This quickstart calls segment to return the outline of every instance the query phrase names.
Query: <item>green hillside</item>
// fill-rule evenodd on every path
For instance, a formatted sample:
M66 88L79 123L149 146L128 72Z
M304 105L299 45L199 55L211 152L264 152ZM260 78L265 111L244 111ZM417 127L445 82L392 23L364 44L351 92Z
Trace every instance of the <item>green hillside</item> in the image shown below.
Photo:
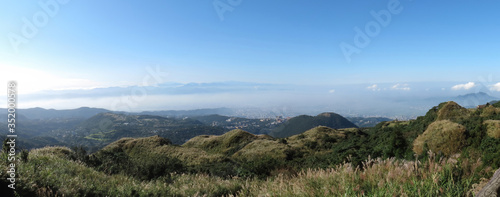
M357 126L345 118L337 114L333 113L323 113L316 116L311 116L303 115L292 118L276 128L270 132L271 136L280 138L287 137L298 134L302 133L308 130L318 126L324 126L336 129L345 128L357 128Z
M500 167L500 141L498 134L500 117L499 106L489 106L479 109L465 109L453 102L446 102L430 109L426 115L410 121L393 121L383 122L371 128L357 128L335 129L323 126L318 126L288 137L276 138L265 135L255 135L242 130L233 130L221 135L198 135L180 146L159 135L137 138L127 137L115 141L89 155L83 148L49 147L25 151L18 155L16 162L18 177L16 193L22 196L251 196L412 196L416 194L422 196L473 196L486 184L494 171ZM156 126L170 120L149 116L128 117L111 114L102 114L101 118L107 118L115 124L102 127L110 130L121 122L141 122L145 127ZM322 113L318 118L334 124L335 115ZM7 154L2 152L1 166L8 166ZM0 173L0 182L5 189L7 174ZM97 124L89 124L87 129L95 129ZM311 120L307 117L301 117L307 123Z
M88 119L80 124L69 133L65 130L58 130L51 132L52 136L60 141L65 142L73 146L81 146L102 148L108 144L121 138L128 137L136 138L157 135L168 138L173 144L182 144L195 136L207 134L222 134L226 131L223 128L206 125L194 119L179 119L167 118L159 116L143 115L131 115L111 113L100 113Z

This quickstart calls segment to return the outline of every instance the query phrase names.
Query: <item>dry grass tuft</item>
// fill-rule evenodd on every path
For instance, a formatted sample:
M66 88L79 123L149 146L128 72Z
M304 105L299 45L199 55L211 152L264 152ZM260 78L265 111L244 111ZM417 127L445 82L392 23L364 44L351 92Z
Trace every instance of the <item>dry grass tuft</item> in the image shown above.
M274 138L266 135L255 135L239 129L235 129L224 134L220 136L216 136L206 135L198 136L193 138L181 146L185 147L194 148L199 148L207 151L208 152L221 153L231 155L255 140L262 139L266 139L270 140Z
M494 138L499 139L500 137L500 120L487 120L482 124L485 124L487 127L487 135Z
M422 154L424 150L424 146L427 145L429 149L435 152L441 152L448 156L458 152L464 146L465 142L465 134L466 128L459 124L452 122L448 120L440 120L442 121L437 121L429 125L427 129L423 134L418 136L415 140L413 146L413 151L418 154Z
M33 149L35 150L30 151L30 156L47 155L53 155L57 157L65 159L69 159L73 151L70 149L66 147L57 146L54 146L50 147L46 147L38 149Z
M392 158L384 160L380 158L374 159L369 158L364 164L362 168L355 167L349 163L344 163L333 168L327 169L309 169L302 171L296 175L291 177L280 175L270 178L263 182L252 181L244 185L238 196L416 196L453 196L466 193L462 191L457 191L457 183L450 181L448 176L450 171L456 164L444 158L437 159L432 151L429 151L429 160L424 162L399 160ZM465 185L466 192L472 185ZM471 166L477 166L477 163L470 163Z
M496 107L490 105L483 109L480 115L482 117L490 117L495 115L500 114L500 108L496 108Z
M287 138L288 144L293 147L299 148L303 148L305 144L305 143L315 141L321 144L321 140L325 139L326 138L338 139L338 140L342 139L346 137L346 133L351 132L356 132L360 130L356 128L340 129L338 130L327 127L321 126L317 127L309 130L301 134L291 136Z

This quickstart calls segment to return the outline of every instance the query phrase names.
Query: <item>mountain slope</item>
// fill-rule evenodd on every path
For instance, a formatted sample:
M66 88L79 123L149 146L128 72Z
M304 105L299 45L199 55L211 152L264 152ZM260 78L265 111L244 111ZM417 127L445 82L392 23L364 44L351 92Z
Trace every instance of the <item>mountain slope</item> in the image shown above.
M60 141L66 142L72 145L80 145L97 148L102 147L121 138L128 137L145 137L157 135L170 139L173 144L181 144L194 137L200 135L216 135L225 133L224 128L205 125L199 121L188 118L184 119L164 118L166 117L147 115L132 115L112 113L100 113L86 120L72 130L60 130L54 131L50 134Z
M314 128L318 126L324 126L329 127L334 129L347 128L357 128L357 126L345 118L335 113L323 113L316 116L311 116L303 115L292 118L283 124L271 131L270 135L274 137L283 138L302 133L310 129Z

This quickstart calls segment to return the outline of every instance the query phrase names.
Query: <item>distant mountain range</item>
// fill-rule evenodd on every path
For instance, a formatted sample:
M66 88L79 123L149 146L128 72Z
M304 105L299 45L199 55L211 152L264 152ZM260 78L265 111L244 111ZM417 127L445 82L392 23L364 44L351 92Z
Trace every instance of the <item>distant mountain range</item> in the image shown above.
M496 100L500 99L495 97L489 95L489 94L482 92L478 92L480 93L474 93L463 95L458 96L450 100L454 101L460 105L465 107L468 108L473 108L479 105L483 104Z
M489 84L477 83L473 89L452 89L458 82L393 83L363 84L328 85L272 84L228 81L230 82L198 83L168 83L151 86L138 86L98 88L86 90L50 90L23 95L23 105L28 106L50 108L55 106L41 103L56 103L56 107L69 109L84 106L105 108L116 111L138 112L142 110L149 110L145 114L168 116L184 116L217 114L227 116L235 116L249 118L268 118L278 116L292 117L300 115L315 115L327 111L332 111L344 116L363 117L367 116L376 117L385 117L402 120L412 119L425 114L428 109L438 103L448 101L454 101L465 107L473 107L494 100L499 100L500 92L492 89ZM132 93L139 91L145 94L136 102L130 103ZM216 111L208 110L195 110L206 108L218 109ZM109 105L117 101L121 105ZM160 113L155 110L165 110ZM182 109L196 109L183 111Z
M227 108L214 108L212 109L205 109L185 110L172 110L152 111L146 111L138 113L136 114L145 115L155 115L159 116L176 117L181 117L185 116L186 117L199 116L203 116L216 114L223 115L232 115L234 114L234 110Z
M82 108L62 110L48 109L40 108L18 109L16 114L25 118L34 120L61 119L72 119L70 118L86 119L91 117L100 113L109 112L109 110L98 108L80 107ZM3 108L0 108L0 115L2 116L7 114L7 109Z
M496 100L500 99L499 98L494 97L484 92L479 92L477 93L470 93L468 94L451 97L437 97L431 98L424 100L427 104L428 105L432 105L433 103L437 103L449 101L453 101L462 106L466 108L474 108L478 106L479 105L487 103Z
M138 115L153 115L169 117L200 116L216 114L221 114L225 115L229 114L233 114L233 110L226 108L203 109L189 110L174 110L152 111L147 111L138 113L115 111L111 111L106 109L98 108L80 107L82 108L61 110L38 108L18 109L16 115L19 117L34 120L64 119L87 119L100 113L105 113L109 112L125 114ZM0 108L0 116L6 116L7 112L7 108ZM3 119L0 122L7 121Z
M391 121L394 119L391 119L383 117L346 117L346 118L360 128L367 127L373 127L377 125L378 123L386 121Z

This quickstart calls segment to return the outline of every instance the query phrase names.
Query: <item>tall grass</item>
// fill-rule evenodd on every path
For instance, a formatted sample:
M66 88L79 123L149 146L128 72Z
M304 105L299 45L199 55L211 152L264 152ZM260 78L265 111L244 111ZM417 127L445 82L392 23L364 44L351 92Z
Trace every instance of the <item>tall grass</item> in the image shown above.
M83 164L65 158L67 153L72 150L61 148L52 148L55 152L44 149L31 151L27 162L18 162L20 179L18 183L18 192L23 196L170 196L473 196L488 180L481 177L489 177L493 172L492 168L481 169L481 160L471 160L455 155L448 158L437 158L434 153L428 152L428 158L413 161L390 159L370 158L363 163L362 167L356 167L348 162L326 169L306 169L295 174L279 173L264 180L253 178L243 178L239 177L225 178L217 177L204 174L175 174L148 181L142 181L122 174L108 175L88 167ZM6 161L1 161L3 166Z
M345 163L329 169L310 169L302 171L298 175L291 177L279 175L262 182L253 182L244 186L240 194L242 196L250 195L251 196L472 196L480 189L476 183L479 182L478 170L481 165L480 159L473 162L466 159L460 162L464 166L459 166L456 156L449 159L437 159L431 151L428 160L422 162L418 160L414 161L407 161L392 159L369 159L363 163L363 168L355 167L349 163ZM485 171L491 172L491 168Z

